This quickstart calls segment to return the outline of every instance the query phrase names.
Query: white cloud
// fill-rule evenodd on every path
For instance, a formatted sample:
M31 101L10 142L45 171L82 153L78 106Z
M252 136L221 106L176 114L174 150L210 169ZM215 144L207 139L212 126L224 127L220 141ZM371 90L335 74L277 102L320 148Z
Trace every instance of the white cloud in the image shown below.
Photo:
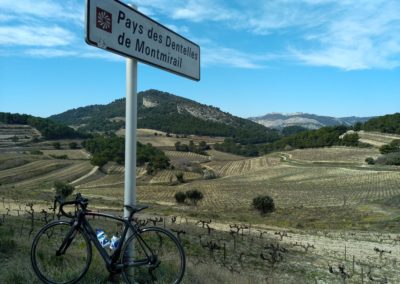
M236 18L240 12L226 7L229 2L210 0L186 0L188 1L174 0L167 1L161 0L131 0L130 2L137 4L140 10L144 9L144 10L148 9L154 12L158 12L166 15L174 19L180 19L194 22L213 21L225 21Z
M66 19L73 20L72 24L73 23L83 23L83 3L80 3L80 1L66 0L61 1L43 0L1 0L0 2L1 10L0 15L18 15L21 20L27 19L29 17L49 19Z
M202 64L205 66L225 66L237 68L252 69L266 68L267 61L268 62L276 59L280 56L276 55L269 55L251 54L230 48L218 46L213 45L202 48Z
M208 21L225 21L233 19L237 13L233 10L227 8L221 5L218 5L215 1L195 0L188 0L190 1L185 1L185 5L181 7L177 7L172 14L172 18L177 19L181 19L190 20L195 22Z
M400 18L400 3L393 1L387 1L380 3L373 1L366 3L349 3L341 6L341 10L334 19L329 19L318 33L310 33L305 35L305 39L312 43L315 47L307 49L297 47L292 49L292 55L297 59L306 64L322 66L329 66L347 70L352 70L378 68L387 69L394 68L400 65Z
M42 57L46 58L61 57L75 57L78 55L76 51L70 51L54 48L38 48L36 49L28 49L24 51L24 54L34 57Z
M169 1L155 0L136 0L137 4L155 12L163 14L173 19L185 20L198 23L216 21L224 24L224 29L243 30L260 36L269 35L288 35L288 43L295 33L297 40L290 43L289 53L292 59L308 65L329 66L347 70L378 68L394 68L400 65L400 2L396 0L361 0L357 1L345 0L340 1L332 0L301 0L297 1L285 0L268 1L250 0L246 1L192 0L185 1L173 0ZM213 54L208 56L216 61L224 62L227 56ZM239 65L251 67L259 65L245 60ZM225 49L227 54L231 53Z
M345 0L279 0L269 1L249 0L245 1L211 0L125 0L137 5L139 10L155 19L162 16L173 20L167 27L181 34L190 34L189 39L202 36L202 61L207 66L215 65L239 68L263 68L272 60L279 59L314 66L328 66L345 70L355 70L377 68L395 68L400 66L400 0L361 0L357 1ZM42 47L42 49L26 50L25 54L31 56L46 56L46 48L52 47L47 56L74 56L104 58L103 51L98 53L88 52L81 48L79 54L68 49L60 50L60 47L76 46L77 39L82 37L83 18L83 1L77 0L56 1L52 0L0 0L0 24L7 23L7 26L0 26L0 46L17 46ZM276 35L286 43L274 42L279 49L267 49L263 52L259 45L253 50L241 50L234 46L226 47L226 42L218 39L208 29L217 23L227 37L230 32L234 33L241 32L255 36L259 44L265 36L266 42ZM277 56L268 53L287 54Z
M71 32L67 30L57 26L51 27L47 27L17 26L3 27L0 27L0 45L8 45L31 46L44 46L48 47L55 46L63 46L71 44L75 40L75 35Z
M189 32L189 28L186 26L179 26L179 27L175 25L171 24L166 24L168 25L164 25L173 31L179 34L187 34Z

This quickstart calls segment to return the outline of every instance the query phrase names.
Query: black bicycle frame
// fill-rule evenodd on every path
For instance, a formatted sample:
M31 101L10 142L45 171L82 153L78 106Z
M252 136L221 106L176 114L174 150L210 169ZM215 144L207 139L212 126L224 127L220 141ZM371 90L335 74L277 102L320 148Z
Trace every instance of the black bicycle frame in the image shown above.
M95 246L99 252L105 263L108 271L112 271L116 269L121 269L123 264L117 265L117 262L120 257L122 247L127 238L128 230L131 229L132 234L135 235L147 257L146 259L134 261L128 265L133 267L145 265L151 263L151 258L148 253L153 256L153 253L151 249L145 242L138 233L138 229L133 226L130 220L123 219L112 215L100 213L96 213L89 211L78 211L76 217L71 220L71 228L56 254L57 256L65 253L74 238L76 233L79 228L82 228L91 241ZM124 223L125 227L117 247L112 255L110 256L100 243L95 232L86 218L86 216L95 216L109 218Z

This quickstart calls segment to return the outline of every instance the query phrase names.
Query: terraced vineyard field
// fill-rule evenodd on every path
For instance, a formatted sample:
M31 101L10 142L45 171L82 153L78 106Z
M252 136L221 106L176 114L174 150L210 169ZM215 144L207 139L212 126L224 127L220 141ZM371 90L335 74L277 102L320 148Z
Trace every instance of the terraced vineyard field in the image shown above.
M400 199L400 167L365 164L365 157L378 157L379 151L375 148L331 147L327 148L286 151L255 158L246 158L211 150L208 156L167 150L166 153L174 166L185 165L185 167L158 171L153 176L147 175L145 167L137 167L137 202L152 205L142 217L164 217L161 224L186 232L180 236L188 253L188 279L199 279L199 268L211 261L213 267L207 266L207 272L227 271L231 280L223 283L241 282L256 274L253 283L295 283L300 278L305 283L340 283L339 266L343 264L351 276L346 283L360 283L374 279L374 283L399 283L400 209L397 204ZM47 141L40 144L0 149L0 211L4 219L16 216L30 208L24 205L37 198L36 215L48 208L54 193L51 188L55 179L70 182L80 180L75 185L77 191L89 197L95 209L122 211L124 192L124 167L111 162L100 170L92 166L84 152L67 149L68 141L64 141L62 150L52 150L52 142ZM275 200L276 212L262 216L252 208L252 199L260 195L269 195ZM285 247L284 259L271 268L259 254L270 244ZM179 191L185 192L194 189L201 191L205 197L196 206L189 204L177 204L173 195ZM199 171L203 169L211 169L218 174L216 178L206 180ZM183 170L185 182L178 184L175 173L179 170ZM24 217L18 230L27 230L29 220ZM50 154L57 155L68 154L65 160L50 158ZM42 150L45 155L31 155L32 148ZM209 231L198 222L210 220ZM153 142L151 132L147 132L147 138ZM12 222L5 221L7 226L15 226ZM280 277L278 282L273 279L274 274ZM214 251L210 247L220 247Z
M202 163L210 161L213 158L210 156L202 155L191 152L168 151L164 151L173 164L181 163L187 161L193 163Z
M71 165L71 162L67 161L47 160L42 160L33 162L17 167L1 171L0 174L0 182L3 184L9 184L18 182L23 180L27 180L32 178L36 178L38 176L44 175L50 172L58 170Z
M31 177L26 179L25 178L12 185L15 187L22 188L32 188L43 187L47 188L51 187L55 181L60 181L71 182L88 173L93 167L88 161L80 161L72 163L67 162L63 163L58 161L58 163L54 164L54 169L51 168L47 171L38 176Z
M169 148L173 148L176 142L180 142L188 145L191 140L197 144L201 141L205 141L209 144L213 145L212 144L221 142L225 139L221 137L200 136L190 135L183 137L180 135L176 136L175 134L170 134L168 137L166 132L156 130L146 129L138 129L137 132L138 141L144 144L150 143L156 147ZM118 135L124 135L124 130L118 131Z
M74 150L65 149L61 150L42 150L43 154L50 156L52 155L54 156L58 156L67 155L68 159L77 160L87 160L91 157L90 156L86 151L82 150Z
M383 133L371 132L359 131L358 133L361 142L369 144L374 146L379 147L385 144L389 144L392 140L396 139L400 139L400 135L391 134Z
M157 172L157 174L148 182L151 184L158 184L162 183L166 184L170 184L177 181L176 174L177 171L169 170L164 170ZM191 172L184 172L183 174L183 178L186 182L202 178L202 174Z
M376 158L380 154L378 149L374 148L362 148L340 147L330 147L326 148L308 149L295 150L284 153L289 155L291 159L304 161L311 162L320 162L343 163L354 163L363 164L366 157L371 157Z
M212 162L207 165L214 169L217 174L222 177L237 175L248 173L260 170L278 165L281 162L279 157L268 155L270 156L266 156L248 159L242 159L237 161L219 162Z
M229 153L227 153L215 150L211 149L213 150L208 150L207 152L211 157L213 161L234 161L248 159L245 157Z
M41 136L40 132L33 128L28 125L16 125L6 124L0 123L0 147L14 146L14 145L30 141L33 137L39 137Z

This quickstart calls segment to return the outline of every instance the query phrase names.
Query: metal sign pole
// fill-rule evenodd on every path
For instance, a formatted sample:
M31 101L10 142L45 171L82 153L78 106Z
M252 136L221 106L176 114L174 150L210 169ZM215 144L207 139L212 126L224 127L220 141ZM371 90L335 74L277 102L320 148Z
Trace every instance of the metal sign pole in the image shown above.
M125 162L124 185L124 205L136 205L136 165L137 143L137 138L136 134L137 126L137 60L128 58L126 60L126 110L125 133ZM133 259L135 254L135 249L132 242L129 249L128 255L125 256ZM132 266L126 276L132 280L134 279L134 269ZM128 219L130 215L130 211L124 207L124 217ZM127 237L130 237L129 231ZM134 8L137 9L136 5Z
M125 134L125 162L124 197L124 205L132 205L136 204L136 157L137 139L136 135L137 123L137 60L128 58L126 61L126 111ZM129 218L129 212L125 207L124 212L124 217Z

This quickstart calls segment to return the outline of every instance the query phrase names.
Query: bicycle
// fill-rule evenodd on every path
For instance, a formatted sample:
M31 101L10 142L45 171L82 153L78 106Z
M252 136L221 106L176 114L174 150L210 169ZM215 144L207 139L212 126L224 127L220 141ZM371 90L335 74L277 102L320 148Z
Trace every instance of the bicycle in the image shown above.
M92 260L92 243L98 251L111 275L122 273L125 283L180 283L183 277L185 269L185 257L184 250L180 242L170 231L157 227L141 227L133 219L134 214L148 208L148 206L134 206L124 205L130 213L129 219L121 218L107 214L93 212L87 209L88 200L77 193L75 200L71 201L65 201L59 197L55 197L54 208L58 202L60 204L59 211L63 216L70 218L70 221L62 220L52 221L43 227L34 238L31 250L31 260L33 269L36 274L44 283L59 284L70 284L75 283L82 279L88 270ZM116 248L110 255L99 241L95 232L88 221L86 216L94 216L108 218L123 223L123 230ZM75 214L66 213L63 207L67 205L75 205Z

